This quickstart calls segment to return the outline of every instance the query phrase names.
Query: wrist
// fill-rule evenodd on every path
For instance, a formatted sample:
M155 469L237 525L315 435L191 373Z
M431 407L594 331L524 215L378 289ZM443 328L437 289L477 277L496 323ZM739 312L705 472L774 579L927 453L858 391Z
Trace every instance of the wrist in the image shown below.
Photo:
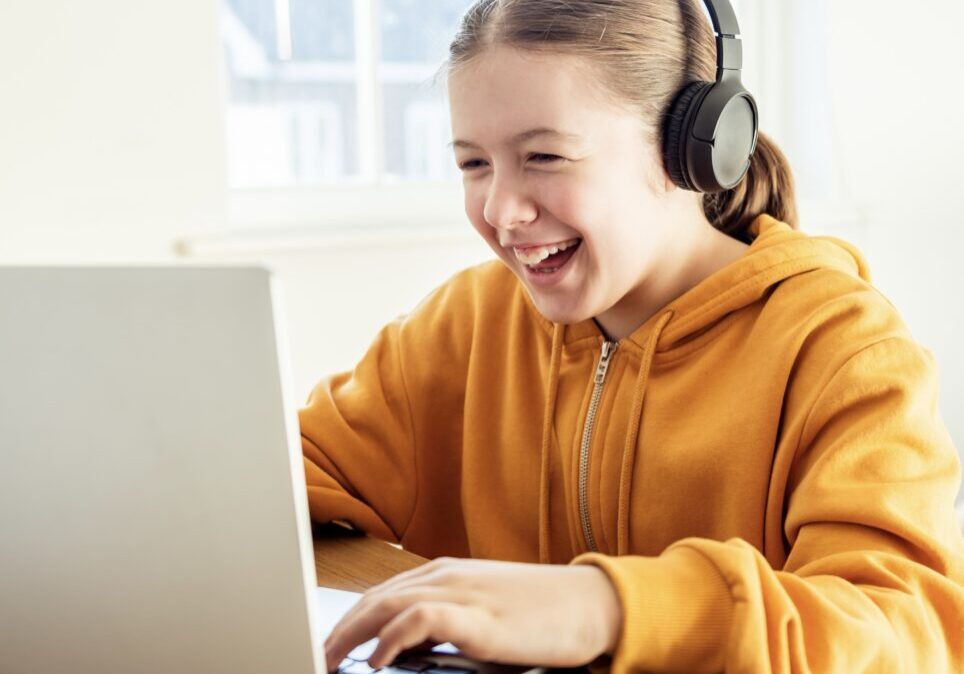
M613 583L606 572L599 567L587 565L585 568L592 571L595 599L594 604L599 610L595 624L600 625L600 655L612 656L617 646L622 629L623 619L623 613L619 596Z

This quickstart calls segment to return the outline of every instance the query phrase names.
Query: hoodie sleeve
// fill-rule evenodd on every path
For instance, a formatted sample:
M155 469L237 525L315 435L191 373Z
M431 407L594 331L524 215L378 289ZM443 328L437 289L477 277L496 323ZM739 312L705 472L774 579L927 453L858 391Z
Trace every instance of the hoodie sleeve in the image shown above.
M759 551L743 540L716 541L692 537L670 545L659 557L581 555L572 562L598 565L608 574L620 597L625 621L612 661L613 672L719 671L765 673L964 672L964 544L952 507L960 480L960 461L937 411L937 377L932 355L905 337L879 341L852 355L828 381L805 417L787 485L784 525L789 554L782 569L773 569Z
M459 273L428 294L412 311L384 325L354 369L325 377L315 386L299 415L309 508L315 522L342 521L368 533L430 557L464 548L459 485L465 382L474 329L481 271L471 268Z
M310 513L313 520L320 522L339 520L386 540L398 543L413 509L416 481L413 426L399 347L400 319L382 328L354 370L327 376L315 386L299 416Z

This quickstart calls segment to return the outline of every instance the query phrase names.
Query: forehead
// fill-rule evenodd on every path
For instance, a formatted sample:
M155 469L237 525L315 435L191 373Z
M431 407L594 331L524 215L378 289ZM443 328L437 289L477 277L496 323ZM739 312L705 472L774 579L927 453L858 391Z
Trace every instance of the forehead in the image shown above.
M524 142L523 132L541 129L553 129L564 134L560 137L544 133L537 136L574 144L596 140L622 126L635 124L638 116L609 102L592 69L583 58L565 55L529 52L501 46L491 49L451 73L448 79L449 102L451 111L453 143L457 148L462 142L487 148Z

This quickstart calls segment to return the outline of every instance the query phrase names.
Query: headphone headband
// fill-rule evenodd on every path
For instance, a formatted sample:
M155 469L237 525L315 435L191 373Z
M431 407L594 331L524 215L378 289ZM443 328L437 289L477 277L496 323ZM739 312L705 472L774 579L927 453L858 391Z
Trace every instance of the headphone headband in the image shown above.
M715 34L717 53L717 81L721 81L724 75L723 70L732 70L739 71L742 67L742 41L737 37L741 35L740 29L736 15L729 0L703 0L710 15Z
M714 29L718 34L733 37L740 35L740 30L736 15L729 0L704 0L709 11Z

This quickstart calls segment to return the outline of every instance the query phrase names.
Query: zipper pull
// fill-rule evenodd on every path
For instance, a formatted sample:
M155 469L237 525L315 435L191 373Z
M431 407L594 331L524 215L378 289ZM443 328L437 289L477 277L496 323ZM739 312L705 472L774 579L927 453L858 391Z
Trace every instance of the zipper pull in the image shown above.
M609 364L611 358L617 346L616 342L605 341L602 346L602 351L594 379L595 384L600 385L603 383Z

